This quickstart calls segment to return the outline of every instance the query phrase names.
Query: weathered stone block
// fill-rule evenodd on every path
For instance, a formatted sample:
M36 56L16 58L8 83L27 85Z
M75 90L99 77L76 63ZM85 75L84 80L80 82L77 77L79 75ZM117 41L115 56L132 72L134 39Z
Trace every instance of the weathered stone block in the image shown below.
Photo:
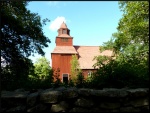
M34 106L37 102L38 101L38 97L39 93L37 92L35 93L31 93L31 94L27 96L27 106L30 107Z
M75 103L76 106L87 107L88 108L93 106L94 104L92 100L89 100L84 98L81 98L77 99L77 101Z
M122 107L121 109L120 107L120 112L140 112L140 109L139 108L129 107Z
M121 106L120 103L116 102L104 102L99 105L100 108L109 109L115 109L120 107Z
M27 108L27 112L43 112L41 111L45 112L48 108L45 104L39 104L37 105L32 107L28 109Z
M62 101L58 104L53 104L51 108L51 112L66 112L66 110L67 110L69 106L67 105L69 104L64 101Z
M41 93L40 94L40 101L44 103L55 103L59 101L59 99L60 101L62 97L62 93L63 92L50 90L46 90Z
M2 91L1 94L1 98L2 108L3 106L7 108L10 107L8 108L15 107L16 107L20 105L24 105L22 104L26 105L26 101L27 95L30 93L26 91L27 92L14 92L6 91Z
M14 107L6 110L6 112L26 112L26 106L16 106L18 107Z
M69 112L89 112L89 110L87 109L82 108L78 107L74 107L76 108L72 108Z
M129 96L134 98L137 97L142 97L143 95L143 97L148 95L148 93L149 89L147 88L140 88L136 89L128 89L127 91L129 94Z
M71 88L67 88L67 90L63 91L63 97L66 98L74 98L78 96L78 92L77 88L73 87Z
M131 101L131 105L135 107L138 107L145 106L149 105L149 99L148 98L144 98L142 99L138 99Z
M89 92L92 90L88 89L83 88L79 89L78 90L79 95L88 96L90 96L91 93Z
M102 90L91 90L91 95L94 96L107 97L112 97L110 98L115 97L119 98L122 97L126 97L128 94L126 90L122 89L106 89Z

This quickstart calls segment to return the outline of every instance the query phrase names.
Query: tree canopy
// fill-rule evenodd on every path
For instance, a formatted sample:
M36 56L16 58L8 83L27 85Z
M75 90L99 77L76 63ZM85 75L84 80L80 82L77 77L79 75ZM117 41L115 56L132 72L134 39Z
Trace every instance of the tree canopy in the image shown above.
M32 62L28 57L37 53L41 55L45 54L43 50L44 47L48 47L49 42L50 44L50 39L47 37L45 35L42 28L48 20L49 19L44 19L42 24L42 22L41 18L37 13L33 13L25 7L29 4L28 3L27 1L2 1L0 2L1 12L1 44L0 42L1 48L1 59L5 59L4 60L8 65L2 68L2 66L1 65L2 72L1 70L2 77L1 75L2 80L2 84L10 84L9 87L12 84L16 84L16 87L17 86L21 85L21 81L25 81L28 77L28 75L33 67L33 63Z
M71 79L74 80L75 80L77 76L81 71L79 63L77 57L77 55L72 55L72 60L70 61L71 65Z
M147 57L149 54L149 2L147 1L129 1L123 2L125 1L120 1L119 4L120 10L123 11L123 15L118 24L117 29L118 30L115 34L114 32L110 41L104 43L103 47L101 47L101 50L110 49L114 51L115 53L123 55L123 57L133 57L138 56L136 57L141 58L140 60L147 58Z
M27 1L2 1L0 7L1 5L1 56L9 63L10 63L17 60L22 58L27 57L34 54L34 53L38 53L42 55L44 55L43 47L48 47L48 43L50 43L50 39L44 35L44 33L42 29L41 18L37 13L33 13L29 10L26 7L28 3Z
M94 65L100 67L97 73L98 77L97 75L95 79L98 82L94 81L96 85L100 84L99 82L106 84L112 87L126 87L130 86L139 87L147 87L147 85L149 81L149 33L149 2L147 1L119 1L119 5L120 9L123 13L122 17L119 22L117 28L117 32L113 33L112 37L109 41L104 43L102 47L99 48L101 52L108 49L113 51L114 53L114 57L112 58L105 56L100 56L96 57L97 63ZM106 64L102 63L106 61L110 61Z
M40 57L42 58L38 58L36 62L34 64L35 70L34 68L36 76L38 76L39 79L45 79L46 77L51 75L52 77L51 73L51 69L52 70L49 64L51 63L48 61L49 60L44 57Z

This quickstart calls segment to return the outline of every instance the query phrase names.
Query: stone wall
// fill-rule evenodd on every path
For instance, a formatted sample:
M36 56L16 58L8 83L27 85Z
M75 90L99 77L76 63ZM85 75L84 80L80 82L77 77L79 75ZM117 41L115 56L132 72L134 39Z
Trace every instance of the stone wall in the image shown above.
M85 89L83 88L79 89L72 87L70 88L60 87L54 89L52 88L44 90L40 90L24 91L23 89L19 89L12 92L8 91L2 91L1 94L1 98L2 112L10 112L14 111L23 112L21 111L30 112L37 112L35 111L44 112L95 112L142 112L149 111L149 90L148 88L128 89L107 89L99 90L89 89Z

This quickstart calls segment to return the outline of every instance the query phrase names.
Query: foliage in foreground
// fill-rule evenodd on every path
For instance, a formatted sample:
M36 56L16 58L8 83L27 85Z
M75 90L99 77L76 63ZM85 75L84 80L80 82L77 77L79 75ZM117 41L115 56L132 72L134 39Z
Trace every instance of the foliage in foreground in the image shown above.
M1 48L1 59L4 59L7 65L6 67L1 65L1 73L2 85L11 87L16 86L18 87L26 81L30 70L33 66L32 62L27 58L30 56L35 54L33 53L39 53L37 54L43 55L45 54L43 50L43 48L48 47L48 43L50 43L50 42L49 38L45 36L43 31L42 28L45 23L48 20L46 19L45 18L44 23L41 23L41 18L37 13L33 13L25 7L29 4L28 3L27 1L2 1L0 2L1 12L1 40L1 44L0 42Z
M149 5L148 1L137 1L135 2L131 1L127 1L125 2L121 1L120 3L119 1L120 8L123 12L123 16L120 20L117 29L118 31L111 36L113 36L110 41L104 43L103 47L100 48L100 52L104 52L103 51L108 49L113 51L113 55L112 57L104 56L99 56L95 58L98 62L94 65L100 67L93 79L93 83L94 83L96 88L96 86L107 87L138 87L148 87L149 77L149 24ZM108 62L105 65L104 62Z

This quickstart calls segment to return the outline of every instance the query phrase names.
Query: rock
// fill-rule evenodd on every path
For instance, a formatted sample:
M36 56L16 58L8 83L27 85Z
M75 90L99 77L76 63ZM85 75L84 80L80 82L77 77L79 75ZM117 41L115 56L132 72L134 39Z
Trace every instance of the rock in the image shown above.
M99 105L100 108L109 109L115 109L120 107L120 103L116 102L104 102Z
M87 107L88 108L93 106L94 104L92 100L89 100L84 98L81 98L77 99L77 101L75 103L76 106L85 107Z
M69 88L66 89L68 90L64 90L63 93L64 98L74 98L78 96L78 93L77 88L73 87Z
M82 108L78 107L74 107L76 108L72 108L69 112L89 112L89 110L87 109Z
M26 104L26 100L29 93L30 92L25 91L27 92L14 92L6 91L2 91L1 95L1 99L2 107L10 108L13 107L19 106L24 104L25 105Z
M15 92L24 92L26 91L22 88L18 89L16 89Z
M88 111L91 112L110 112L110 110L106 109L102 109L95 107L93 108L92 108Z
M44 104L39 104L35 106L28 109L27 112L41 112L44 111L42 112L47 111L48 107Z
M146 99L142 98L144 99L136 99L132 101L131 100L131 105L135 107L140 107L149 105L149 98L144 98Z
M81 95L86 96L90 96L90 90L89 89L81 88L82 89L78 89L78 93Z
M39 94L38 92L34 92L36 93L31 93L31 94L27 96L27 105L28 107L32 107L37 103L38 99L37 98Z
M14 107L10 109L6 110L6 112L26 112L26 106L16 106L18 107Z
M38 104L36 107L36 111L38 112L47 111L48 108L47 105L43 104Z
M149 106L150 105L141 107L141 112L149 112Z
M62 92L58 91L56 91L49 89L51 90L44 90L44 91L40 93L40 101L44 103L55 103L59 101L62 97Z
M63 91L67 89L68 88L66 88L62 86L63 87L59 87L55 89L55 90L63 92Z
M53 104L51 108L51 112L66 112L66 111L68 107L68 104L64 101L62 101L58 104Z
M91 95L94 96L107 97L117 97L115 98L126 97L128 95L127 91L123 89L119 89L109 88L111 89L97 90L93 90L92 88L91 93Z
M143 97L141 96L145 97L143 96L148 96L148 93L149 89L147 88L140 88L136 89L130 89L126 91L129 93L129 96L134 98L137 97Z
M34 93L38 91L37 89L32 89L31 88L30 93Z
M120 107L120 112L140 112L140 109L132 107L122 107L121 109Z
M27 96L29 93L29 91L21 92L16 91L16 92L5 91L3 92L2 90L1 94L1 98L27 98Z

